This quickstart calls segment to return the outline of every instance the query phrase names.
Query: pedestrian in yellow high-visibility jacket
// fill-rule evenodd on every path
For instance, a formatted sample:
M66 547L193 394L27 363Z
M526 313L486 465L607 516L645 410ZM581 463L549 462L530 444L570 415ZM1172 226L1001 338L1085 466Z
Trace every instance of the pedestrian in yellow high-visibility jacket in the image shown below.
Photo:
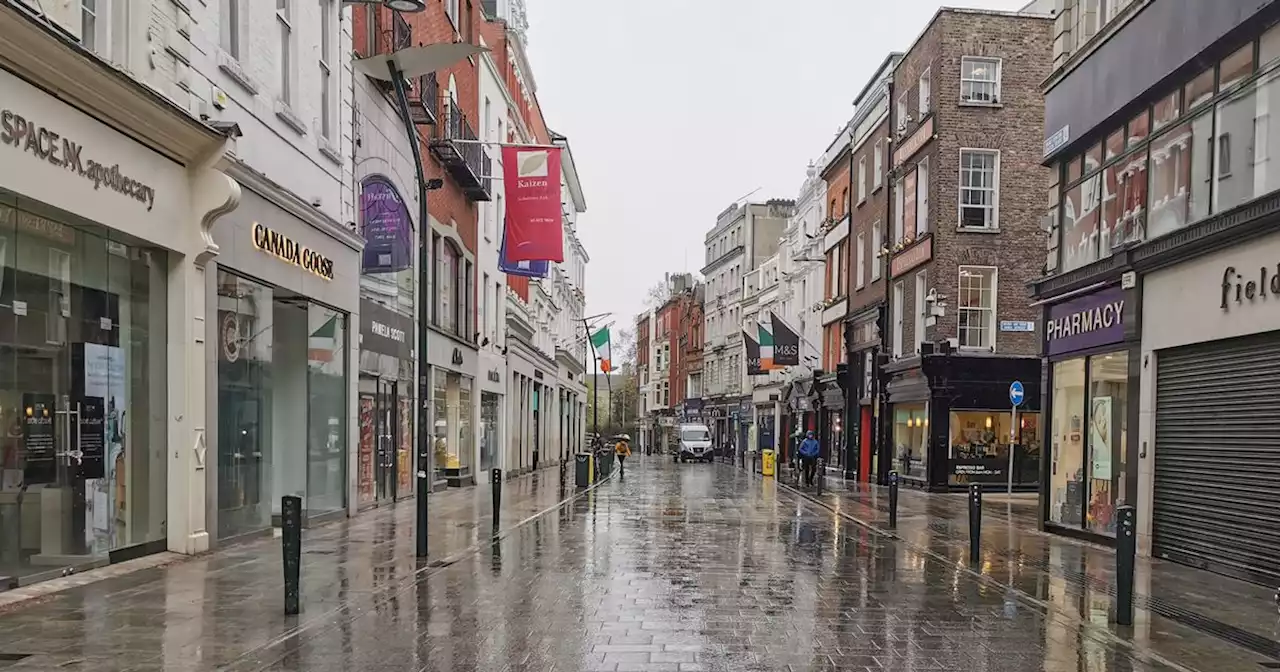
M615 454L619 462L620 470L620 476L625 476L625 459L631 455L631 450L629 446L629 437L622 435L618 439L615 445Z

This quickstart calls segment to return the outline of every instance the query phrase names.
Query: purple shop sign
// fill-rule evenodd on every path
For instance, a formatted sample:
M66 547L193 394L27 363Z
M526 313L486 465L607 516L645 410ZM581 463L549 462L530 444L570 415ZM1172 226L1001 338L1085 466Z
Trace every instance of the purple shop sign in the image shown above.
M549 274L549 261L529 261L511 262L507 257L505 230L501 236L499 263L499 270L509 275L534 278L546 278Z
M410 268L412 264L412 240L413 224L404 202L397 190L387 179L381 176L370 176L363 181L360 199L361 217L361 232L366 241L362 261L362 272L372 274L391 273Z
M1124 340L1124 323L1125 291L1118 287L1112 287L1051 306L1045 325L1046 353L1050 357L1066 353L1119 343Z

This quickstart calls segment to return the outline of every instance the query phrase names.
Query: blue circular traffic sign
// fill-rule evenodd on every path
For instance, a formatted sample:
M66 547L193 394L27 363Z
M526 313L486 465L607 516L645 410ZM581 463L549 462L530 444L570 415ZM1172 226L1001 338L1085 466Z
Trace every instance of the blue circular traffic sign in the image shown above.
M1023 401L1024 401L1025 393L1023 385L1020 381L1013 381L1009 388L1009 396L1011 403L1015 406L1020 406Z

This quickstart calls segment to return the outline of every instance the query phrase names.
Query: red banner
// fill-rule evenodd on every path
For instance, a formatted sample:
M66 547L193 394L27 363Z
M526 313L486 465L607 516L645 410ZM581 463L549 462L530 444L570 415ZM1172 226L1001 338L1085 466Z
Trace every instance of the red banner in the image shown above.
M560 176L561 159L560 148L503 147L504 190L506 195L506 257L509 262L536 261L564 262Z

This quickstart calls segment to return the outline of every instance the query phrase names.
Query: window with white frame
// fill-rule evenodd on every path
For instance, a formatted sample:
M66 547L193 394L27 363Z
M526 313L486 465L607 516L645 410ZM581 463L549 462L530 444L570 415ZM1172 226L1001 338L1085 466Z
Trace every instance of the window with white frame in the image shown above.
M959 227L969 229L994 229L998 227L999 173L999 151L982 149L961 149L960 154L959 199Z
M929 291L928 280L928 270L924 269L917 273L915 277L915 294L916 298L914 332L914 339L917 345L915 349L918 353L921 349L919 345L925 342L926 326L925 322L928 310L928 303L926 299Z
M459 0L444 0L443 4L446 14L456 31L459 27Z
M917 167L916 194L916 214L917 220L915 224L916 238L929 230L929 157L923 157Z
M901 280L893 284L892 303L893 312L892 339L891 343L893 356L897 357L903 354L905 298L905 286Z
M931 68L926 68L920 76L918 83L918 109L921 119L931 110Z
M857 179L858 183L857 188L858 203L862 203L866 197L866 157L864 156L859 159L857 171Z
M873 224L871 234L872 241L870 257L871 271L871 279L873 282L879 280L882 274L881 263L881 252L883 245L881 226L880 220L876 220Z
M959 266L958 333L959 347L995 350L996 310L997 272L996 267L978 266Z
M961 62L961 103L980 104L996 104L1000 101L1001 67L1001 60L994 58L964 56Z
M874 144L873 157L873 181L874 189L878 189L882 185L883 181L884 140L879 140Z
M866 236L865 232L859 232L856 239L856 271L855 288L861 290L865 285L865 280L866 274L865 270L866 260Z
M896 105L896 125L898 129L903 129L910 120L908 102L908 95L905 91L899 98Z
M903 241L905 233L904 220L905 192L904 180L900 178L894 182L894 215L892 237L892 243L895 245Z
M238 60L240 56L241 0L221 0L220 31L221 35L220 46L232 58Z
M96 51L98 47L99 13L99 0L80 0L81 28L80 32L82 46L91 51Z
M280 92L279 99L286 104L293 104L292 80L293 52L293 32L291 6L293 0L276 0L276 15L279 38L280 57L279 66L279 82Z
M320 10L321 16L320 25L321 37L319 59L319 66L321 93L320 129L323 139L333 142L336 136L336 119L337 113L335 101L338 97L335 93L335 80L333 76L332 65L335 61L335 44L337 40L337 8L334 0L320 0Z

